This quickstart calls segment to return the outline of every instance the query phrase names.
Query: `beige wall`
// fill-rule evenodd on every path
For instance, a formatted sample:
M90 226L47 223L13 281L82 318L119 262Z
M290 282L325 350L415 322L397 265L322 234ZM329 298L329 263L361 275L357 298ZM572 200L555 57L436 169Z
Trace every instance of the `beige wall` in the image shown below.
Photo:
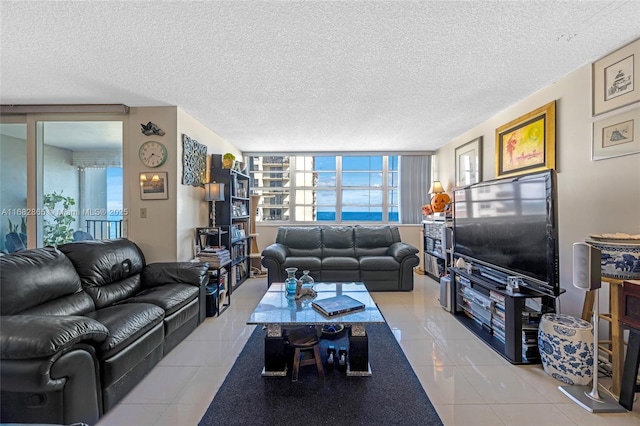
M640 154L591 162L591 138L592 130L590 65L587 65L549 86L512 106L453 140L437 152L438 177L449 190L453 187L454 173L454 148L483 135L483 180L495 179L495 129L500 126L556 99L556 160L558 205L559 252L561 286L567 291L560 299L562 312L580 316L585 292L572 287L572 243L583 241L592 233L605 233L624 232L632 234L640 234ZM607 117L629 109L628 107L599 117ZM604 309L607 292L602 291Z
M177 238L177 259L181 261L190 260L194 255L194 227L208 226L208 206L204 198L204 188L181 184L183 168L181 160L176 170L178 183L177 194L177 222L176 226ZM198 142L207 146L207 155L231 152L240 157L241 153L238 149L180 109L178 109L177 124L178 129L177 136L177 148L178 158L182 159L182 135L185 134ZM207 165L210 166L210 157ZM207 172L207 181L210 176Z
M203 188L182 184L183 165L182 160L183 150L182 135L184 134L207 146L207 155L232 152L239 156L241 152L178 107L140 107L131 109L127 120L125 143L124 149L127 155L123 155L125 191L125 206L129 206L129 214L127 220L127 236L141 247L148 262L171 261L188 261L193 257L194 241L194 228L208 225L208 207L205 201ZM140 200L139 172L168 172L168 200ZM149 140L156 140L164 144L168 151L168 159L164 165L153 169L146 168L139 160L138 153L141 144ZM141 133L140 123L154 122L165 132L165 136L147 136ZM141 218L142 208L146 208L147 218Z
M126 121L123 154L124 205L129 208L126 227L127 237L139 245L145 256L147 262L172 261L177 259L176 241L177 215L176 211L177 189L178 183L176 175L180 158L177 154L176 132L176 107L144 107L140 108L131 108ZM168 172L168 200L140 200L139 172ZM141 145L147 140L155 140L165 145L168 152L168 158L165 164L157 168L150 169L140 162L138 154ZM150 120L155 123L165 132L165 136L147 136L141 133L141 123L147 124ZM147 218L140 218L142 208L146 209Z

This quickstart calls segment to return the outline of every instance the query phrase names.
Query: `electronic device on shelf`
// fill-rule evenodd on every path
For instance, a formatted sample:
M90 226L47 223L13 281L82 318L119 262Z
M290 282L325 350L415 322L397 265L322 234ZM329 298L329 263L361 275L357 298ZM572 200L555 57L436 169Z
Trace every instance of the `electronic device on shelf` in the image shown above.
M506 276L521 276L523 286L546 295L559 296L561 292L558 268L558 235L556 213L555 171L551 170L482 182L454 190L453 239L453 247L454 255L483 268L482 275L494 281L500 286L506 285Z

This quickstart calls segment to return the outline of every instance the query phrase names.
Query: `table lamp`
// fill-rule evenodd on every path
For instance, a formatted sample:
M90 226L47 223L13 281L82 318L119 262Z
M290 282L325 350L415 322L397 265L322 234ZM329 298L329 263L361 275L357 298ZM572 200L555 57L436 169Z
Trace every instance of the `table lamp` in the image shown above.
M205 183L205 201L209 202L209 227L215 227L215 210L214 205L216 201L224 201L224 183L219 183L214 182L210 183Z

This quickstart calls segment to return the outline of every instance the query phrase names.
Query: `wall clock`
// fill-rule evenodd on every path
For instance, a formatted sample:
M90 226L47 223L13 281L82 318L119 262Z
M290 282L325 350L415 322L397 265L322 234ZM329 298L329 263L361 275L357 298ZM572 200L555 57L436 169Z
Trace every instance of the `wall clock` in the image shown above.
M148 141L143 143L139 150L139 157L141 162L145 165L149 167L153 168L161 166L166 162L168 155L166 147L162 143L155 141Z

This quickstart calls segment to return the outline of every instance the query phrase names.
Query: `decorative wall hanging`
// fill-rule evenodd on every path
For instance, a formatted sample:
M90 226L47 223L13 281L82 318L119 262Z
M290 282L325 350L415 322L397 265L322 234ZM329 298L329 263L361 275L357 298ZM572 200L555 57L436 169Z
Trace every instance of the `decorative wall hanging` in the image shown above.
M188 137L187 135L183 134L183 176L182 183L185 185L200 186L205 182L206 164L207 147Z
M482 136L481 136L455 149L455 162L456 186L463 186L482 181L481 180L482 170Z
M555 168L555 100L496 129L496 177L532 172Z
M639 39L615 51L592 64L592 76L593 116L636 102L640 100L640 90L638 86L640 79L640 39Z
M146 135L149 136L153 135L164 136L165 134L166 133L155 124L149 121L146 125L141 123L141 132Z
M152 172L150 173L140 173L140 196L142 200L159 200L168 199L168 184L167 180L168 172Z
M640 108L620 114L593 123L593 129L592 160L598 160L627 155L636 153L640 153Z

